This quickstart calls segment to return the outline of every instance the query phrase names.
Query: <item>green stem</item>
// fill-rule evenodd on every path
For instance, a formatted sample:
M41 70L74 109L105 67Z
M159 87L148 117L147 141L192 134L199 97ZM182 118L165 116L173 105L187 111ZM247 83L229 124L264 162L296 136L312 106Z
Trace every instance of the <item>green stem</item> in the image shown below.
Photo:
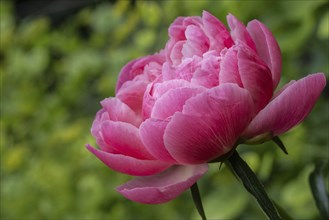
M243 184L247 191L254 196L258 203L269 219L274 220L281 220L281 218L272 202L268 196L263 186L255 174L248 165L239 155L237 151L236 150L228 160L228 165L232 170L237 177Z
M191 189L191 192L194 203L196 208L197 208L198 212L202 219L203 220L207 220L203 207L201 198L197 183L198 182L195 182L190 189Z

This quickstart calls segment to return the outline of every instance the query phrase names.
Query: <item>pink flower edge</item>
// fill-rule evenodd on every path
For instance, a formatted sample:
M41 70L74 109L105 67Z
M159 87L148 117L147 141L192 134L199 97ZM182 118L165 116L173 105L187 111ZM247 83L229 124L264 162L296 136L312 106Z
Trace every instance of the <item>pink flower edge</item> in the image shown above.
M279 91L279 94L274 96L275 98L262 110L255 117L246 130L243 135L245 137L251 137L268 132L272 132L275 137L283 133L284 133L304 120L310 112L316 103L317 100L321 94L326 84L326 79L324 73L317 73L315 74L311 74L295 82L290 83L285 86L283 90Z
M87 149L92 153L106 165L110 168L119 172L135 176L146 176L156 174L161 172L172 165L168 163L155 160L143 160L120 154L115 154L96 149L89 145L86 145Z
M116 188L116 190L120 193L125 197L133 201L146 204L158 204L167 202L177 197L190 187L207 172L208 168L208 164L199 164L201 165L181 166L174 166L170 168L163 172L156 175L144 177L138 177Z

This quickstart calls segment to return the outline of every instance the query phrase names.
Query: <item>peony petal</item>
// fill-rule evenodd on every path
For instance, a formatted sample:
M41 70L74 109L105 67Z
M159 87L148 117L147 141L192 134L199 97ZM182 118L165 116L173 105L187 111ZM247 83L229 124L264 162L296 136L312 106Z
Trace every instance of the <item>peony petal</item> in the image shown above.
M177 163L172 157L167 150L164 145L163 140L164 131L168 123L168 121L162 120L152 119L148 119L142 123L140 127L140 134L142 141L144 145L153 156L159 160L173 163Z
M162 67L163 63L153 62L151 62L147 65L145 65L144 70L144 74L148 81L148 82L152 82L158 78L161 77L162 71Z
M160 98L163 95L169 91L173 89L184 87L192 87L191 83L185 80L181 79L174 79L169 81L165 81L161 83L159 83L154 85L153 97L156 99Z
M268 68L263 61L258 58L257 54L248 47L243 43L239 41L239 44L227 50L223 57L221 61L221 67L219 75L220 83L235 83L240 86L248 90L251 94L255 103L257 113L262 108L267 104L271 98L273 94L272 78L270 72Z
M182 40L185 39L185 33L184 35L185 27L183 25L184 17L177 17L173 23L170 26L168 30L168 35L169 33L170 38L174 38L178 40Z
M118 92L121 87L125 82L133 80L137 75L143 74L144 68L147 65L151 62L155 62L161 64L164 62L164 56L160 53L161 54L156 53L156 54L138 58L130 62L123 67L119 74L119 75L116 87L116 93Z
M292 83L282 91L261 111L257 115L250 124L242 136L248 137L252 137L268 132L273 132L274 136L280 135L300 123L308 115L315 104L326 84L326 79L323 73L319 73L315 74L312 74L297 81Z
M247 26L247 29L256 45L257 52L261 58L267 65L271 71L272 75L273 85L274 90L276 88L280 80L281 70L282 64L280 47L272 34L265 25L260 22L256 20L250 21Z
M243 88L247 89L251 94L253 98L256 108L257 112L263 108L270 100L273 94L273 85L272 80L271 73L268 68L263 61L259 59L257 55L251 50L243 44L238 45L238 51L237 55L238 65L239 72L243 86Z
M110 120L110 118L109 113L104 109L100 109L96 114L96 116L93 122L91 129L91 133L94 137L98 138L100 133L99 133L101 129L101 125L103 121Z
M120 100L121 99L115 98L107 98L100 102L104 110L100 110L96 117L95 122L97 119L96 123L101 122L106 120L127 122L134 125L138 127L141 122L141 120L131 108ZM102 114L106 111L106 115ZM94 128L94 123L93 126Z
M219 79L218 79L220 67L220 57L216 51L211 51L204 54L203 55L203 59L201 60L201 64L200 68L195 71L191 80L191 83L194 84L203 86L209 88L219 85Z
M155 103L151 114L151 118L161 119L165 119L172 116L175 112L180 111L182 111L184 105L186 101L187 100L192 97L204 91L205 90L201 88L183 87L184 88L179 88L173 89L169 91L159 98Z
M146 119L150 117L155 101L167 92L173 89L183 87L191 87L191 83L185 80L179 79L173 79L175 80L171 80L158 83L154 82L149 84L144 94L143 103L143 107L142 111L143 115L143 119Z
M127 123L121 122L107 121L102 124L101 130L104 142L112 149L115 149L115 152L119 152L121 154L128 156L134 157L140 159L154 159L152 155L146 150L141 140L139 133L139 129L132 125Z
M187 16L189 17L185 17L183 21L183 25L186 27L190 25L193 25L201 27L202 25L202 20L200 16Z
M169 201L177 197L190 187L207 172L208 168L208 164L200 164L202 165L188 166L174 166L170 168L162 173L155 175L147 177L138 177L118 187L117 191L127 198L133 201L141 203L150 204L155 204L164 203Z
M183 79L190 82L196 70L200 68L201 66L201 64L202 58L198 56L194 56L191 58L185 58L180 65L175 68L175 78L178 79Z
M165 62L162 67L162 76L164 81L168 81L172 80L176 78L176 69L171 63L167 62Z
M132 66L139 60L143 58L139 58L134 60L133 60L126 64L121 70L119 74L118 80L116 86L116 92L118 92L118 91L125 82L128 81L132 80L135 76L135 75L131 73ZM137 73L140 74L140 73L141 72Z
M233 41L230 35L230 34L224 24L220 22L217 18L206 11L203 11L202 18L203 19L204 31L209 39L210 39L210 46L209 50L213 50L220 51L224 49L225 48L229 48L233 45Z
M200 56L209 49L209 40L205 35L205 34L201 28L195 25L188 25L190 26L186 27L185 33L186 37L187 40L182 49L182 53L184 57L185 58L189 57L193 57L195 55Z
M186 41L184 40L176 42L173 42L175 43L169 41L166 46L167 49L166 50L171 53L167 55L167 60L171 61L173 65L179 65L181 63L183 56L182 52L183 48L184 45ZM174 45L171 45L172 44Z
M142 109L142 107L143 97L147 86L149 82L145 81L128 81L123 84L118 92L117 91L116 97L126 104L134 111L138 114L140 114Z
M124 173L129 175L140 176L146 176L156 174L161 172L171 166L171 164L164 162L156 160L143 160L119 154L114 154L110 153L100 150L94 148L87 144L87 149L102 161L106 165L110 168L119 172Z
M172 155L174 159L183 164L198 164L207 162L224 154L232 148L242 132L250 122L253 112L253 103L248 91L239 87L234 84L223 84L198 95L188 100L185 105L182 112L175 113L166 128L164 136L164 143L167 150Z
M150 117L151 113L153 107L155 102L155 98L152 96L153 86L154 88L154 83L149 83L144 94L142 106L142 114L143 120L144 120Z
M218 71L208 71L203 69L199 69L193 74L193 78L191 79L191 83L195 85L202 86L207 88L211 88L215 86L219 85L218 78Z
M254 42L243 23L239 21L236 17L231 14L230 13L227 17L228 24L231 30L231 35L233 39L235 42L240 41L244 42L247 45L252 49L255 51L256 51L256 47Z
M240 86L241 87L243 87L240 76L239 71L238 65L237 54L236 48L232 47L228 49L220 62L220 66L219 79L220 84L225 83L234 83Z
M235 84L227 83L213 88L206 91L188 100L185 105L183 109L183 114L188 115L192 115L200 117L206 116L215 118L218 117L222 117L218 114L222 112L221 108L229 107L241 107L245 105L244 109L248 108L248 112L253 112L253 103L249 92L245 89L241 88Z

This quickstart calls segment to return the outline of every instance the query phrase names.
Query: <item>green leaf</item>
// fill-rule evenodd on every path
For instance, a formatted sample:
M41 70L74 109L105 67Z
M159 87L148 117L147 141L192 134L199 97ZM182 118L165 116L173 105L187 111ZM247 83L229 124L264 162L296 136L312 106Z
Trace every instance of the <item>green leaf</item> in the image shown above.
M245 188L249 193L253 195L262 209L269 219L274 220L280 220L281 218L278 212L273 204L271 200L268 196L261 182L260 182L255 174L248 165L239 155L237 151L235 151L230 158L229 158L227 163L228 165L234 173L237 178L242 182Z
M200 194L198 187L197 182L195 182L190 189L191 189L191 192L194 203L196 208L197 208L198 212L202 219L203 220L207 220L205 214L203 207L203 206Z
M321 160L316 166L313 172L310 174L309 179L310 186L314 199L322 217L325 219L329 219L329 198L327 190L326 192L326 187L325 178L323 174L323 173L325 166L325 162Z

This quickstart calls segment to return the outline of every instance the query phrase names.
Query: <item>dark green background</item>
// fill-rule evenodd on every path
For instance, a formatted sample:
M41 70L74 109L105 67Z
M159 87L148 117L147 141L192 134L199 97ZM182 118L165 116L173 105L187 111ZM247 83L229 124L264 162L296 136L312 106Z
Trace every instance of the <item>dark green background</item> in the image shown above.
M325 72L328 78L328 59L329 21L328 1L305 0L301 1L248 1L238 0L222 1L136 1L133 7L128 0L111 3L97 1L68 16L60 23L53 26L49 17L31 15L19 20L14 14L11 1L0 1L0 25L1 115L1 219L191 219L199 219L188 191L170 203L159 205L143 205L127 200L115 191L115 187L127 181L130 177L110 170L84 148L85 143L96 144L89 131L96 111L100 108L99 101L114 94L115 83L120 69L131 59L156 52L164 46L167 39L167 28L177 16L201 15L203 9L211 12L226 24L225 18L229 11L246 24L250 20L256 18L265 23L274 34L281 46L283 57L283 72L280 86L293 79L298 79L314 72ZM296 219L319 219L319 215L311 195L307 179L317 160L328 160L328 125L329 121L328 108L328 87L305 122L281 137L290 155L285 155L272 143L255 146L239 146L240 154L250 165L264 184L270 196ZM207 216L211 219L266 219L254 201L224 165L219 173L217 164L212 164L208 173L201 180L199 184Z

